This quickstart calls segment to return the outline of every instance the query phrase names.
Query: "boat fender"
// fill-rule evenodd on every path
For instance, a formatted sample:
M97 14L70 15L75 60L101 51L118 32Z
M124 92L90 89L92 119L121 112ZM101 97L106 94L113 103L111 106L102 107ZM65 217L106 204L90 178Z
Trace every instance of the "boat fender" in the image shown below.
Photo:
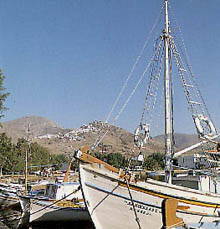
M200 115L196 116L194 120L195 120L195 124L198 131L201 136L210 137L210 136L214 136L216 133L215 127L214 126L212 122L208 118L203 115ZM204 127L203 129L202 122L205 122L208 126L210 131L209 131L208 135L205 136Z
M216 134L216 130L211 120L208 120L208 124L210 128L210 136L214 136Z
M149 126L146 124L140 124L136 129L134 133L134 141L136 145L136 146L141 147L145 144L146 144L148 139L149 139ZM141 137L142 133L141 133L143 130L143 137Z
M198 132L202 137L204 135L204 131L202 126L201 123L201 122L199 117L195 117L194 122L195 120L195 124Z

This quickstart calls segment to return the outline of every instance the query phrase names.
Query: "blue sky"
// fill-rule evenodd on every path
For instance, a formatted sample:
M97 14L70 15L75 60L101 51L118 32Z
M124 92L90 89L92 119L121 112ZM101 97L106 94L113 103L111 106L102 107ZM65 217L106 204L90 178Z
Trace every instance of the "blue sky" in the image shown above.
M1 121L6 121L30 115L42 116L54 121L65 128L74 128L94 120L105 120L144 43L149 32L161 9L163 0L43 0L0 0L0 26L1 30L0 43L0 66L7 78L3 84L10 94L5 104L9 109ZM220 82L219 78L220 44L219 0L206 1L202 0L192 0L178 1L170 0L170 5L181 27L193 70L198 79L198 83L210 112L218 129L220 129ZM122 116L116 124L131 131L138 125L143 103L143 92L137 93ZM192 133L192 121L186 117L188 112L177 108L176 113L179 119L176 124L178 132ZM186 99L178 96L176 98L177 103L181 104ZM147 53L153 49L149 46Z

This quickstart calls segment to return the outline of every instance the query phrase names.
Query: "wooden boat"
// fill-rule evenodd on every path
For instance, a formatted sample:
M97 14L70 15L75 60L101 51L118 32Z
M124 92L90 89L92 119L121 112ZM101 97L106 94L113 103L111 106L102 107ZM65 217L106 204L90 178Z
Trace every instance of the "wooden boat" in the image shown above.
M145 228L146 224L148 228L161 228L164 224L168 227L182 226L194 223L200 225L205 222L215 222L219 220L220 208L220 196L217 194L206 192L157 181L152 179L148 179L144 182L139 182L131 177L126 177L126 175L93 158L95 161L87 160L90 163L80 164L80 180L86 204L96 228ZM81 160L86 161L84 152L82 155L77 155ZM108 220L105 219L108 214Z
M202 228L204 224L211 223L216 229L220 220L220 194L212 193L206 186L201 190L197 190L172 184L173 158L199 146L203 148L219 136L210 116L192 73L190 65L181 58L179 50L175 43L172 25L168 16L168 0L164 0L165 27L157 41L158 47L155 47L155 51L150 62L149 66L151 66L149 85L147 89L145 104L140 124L134 134L134 140L141 154L141 148L150 140L150 124L146 122L151 117L149 114L154 107L157 87L161 72L164 72L164 105L165 141L165 182L158 181L148 178L144 182L136 179L133 174L126 170L125 171L119 170L93 157L89 153L93 148L77 150L75 157L79 159L80 183L85 202L88 210L96 229L119 229L124 228L128 229L143 228L153 229L182 227L187 228L191 225L195 225ZM200 142L180 152L175 152L174 144L173 93L173 82L171 60L174 57L176 65L183 87L190 112L197 131ZM161 70L164 62L164 71Z
M19 197L21 202L23 211L25 212L29 211L30 215L29 223L43 222L66 221L89 221L90 219L89 215L85 207L81 192L79 188L80 184L76 182L70 183L72 182L65 182L61 183L55 183L47 184L45 191L43 196L33 197L24 196Z

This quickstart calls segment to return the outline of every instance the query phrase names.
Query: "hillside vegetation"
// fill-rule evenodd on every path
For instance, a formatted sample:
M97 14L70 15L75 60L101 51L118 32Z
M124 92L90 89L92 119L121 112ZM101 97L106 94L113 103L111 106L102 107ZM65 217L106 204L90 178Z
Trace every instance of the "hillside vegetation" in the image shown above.
M6 173L15 172L24 173L25 167L26 156L27 154L28 166L30 167L29 171L33 170L34 171L42 169L42 165L61 167L63 162L68 162L68 158L64 155L51 155L47 148L43 147L36 143L31 143L27 142L24 138L19 138L16 144L12 142L11 138L4 133L0 135L0 166L1 172Z

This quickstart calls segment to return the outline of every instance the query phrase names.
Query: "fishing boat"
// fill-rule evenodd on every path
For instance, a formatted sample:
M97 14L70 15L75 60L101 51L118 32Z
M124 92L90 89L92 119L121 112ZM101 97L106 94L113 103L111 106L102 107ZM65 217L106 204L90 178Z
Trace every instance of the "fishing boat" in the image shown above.
M74 157L70 162L66 171L63 181L59 182L57 178L55 182L50 182L46 184L44 189L33 189L26 195L20 195L19 199L23 213L21 217L25 219L28 218L28 223L33 224L33 223L52 222L80 221L90 221L90 218L85 206L81 191L79 182L69 182L69 174ZM38 185L37 187L42 187Z
M145 228L152 229L181 227L188 228L192 225L202 229L202 225L212 225L212 228L217 228L220 221L220 194L212 192L205 186L202 190L198 190L173 184L172 180L173 168L173 159L198 147L205 156L207 149L218 144L215 139L219 136L197 84L195 78L188 60L188 55L181 57L182 51L175 42L175 30L172 26L169 16L170 5L167 0L164 0L163 9L165 21L165 26L155 43L153 55L143 75L149 70L149 83L146 92L146 97L140 123L134 133L134 141L138 149L140 154L144 145L150 141L151 123L151 113L155 106L156 90L159 88L158 83L164 72L163 82L164 98L164 110L165 156L165 178L163 182L148 178L144 181L137 180L133 173L127 170L118 169L94 157L90 153L95 147L85 147L79 150L75 153L75 157L80 161L79 166L81 188L86 206L96 229L116 229L127 228L125 229ZM174 131L174 121L173 102L174 98L173 87L174 73L172 60L173 58L176 66L176 75L180 77L181 82L191 116L199 139L198 143L178 152L175 150Z
M29 219L29 223L51 222L72 221L88 221L90 220L88 212L86 210L80 189L80 184L77 182L63 182L61 183L53 183L47 184L43 195L39 196L20 196L19 198L21 203L22 209L25 213L29 212L30 216Z

